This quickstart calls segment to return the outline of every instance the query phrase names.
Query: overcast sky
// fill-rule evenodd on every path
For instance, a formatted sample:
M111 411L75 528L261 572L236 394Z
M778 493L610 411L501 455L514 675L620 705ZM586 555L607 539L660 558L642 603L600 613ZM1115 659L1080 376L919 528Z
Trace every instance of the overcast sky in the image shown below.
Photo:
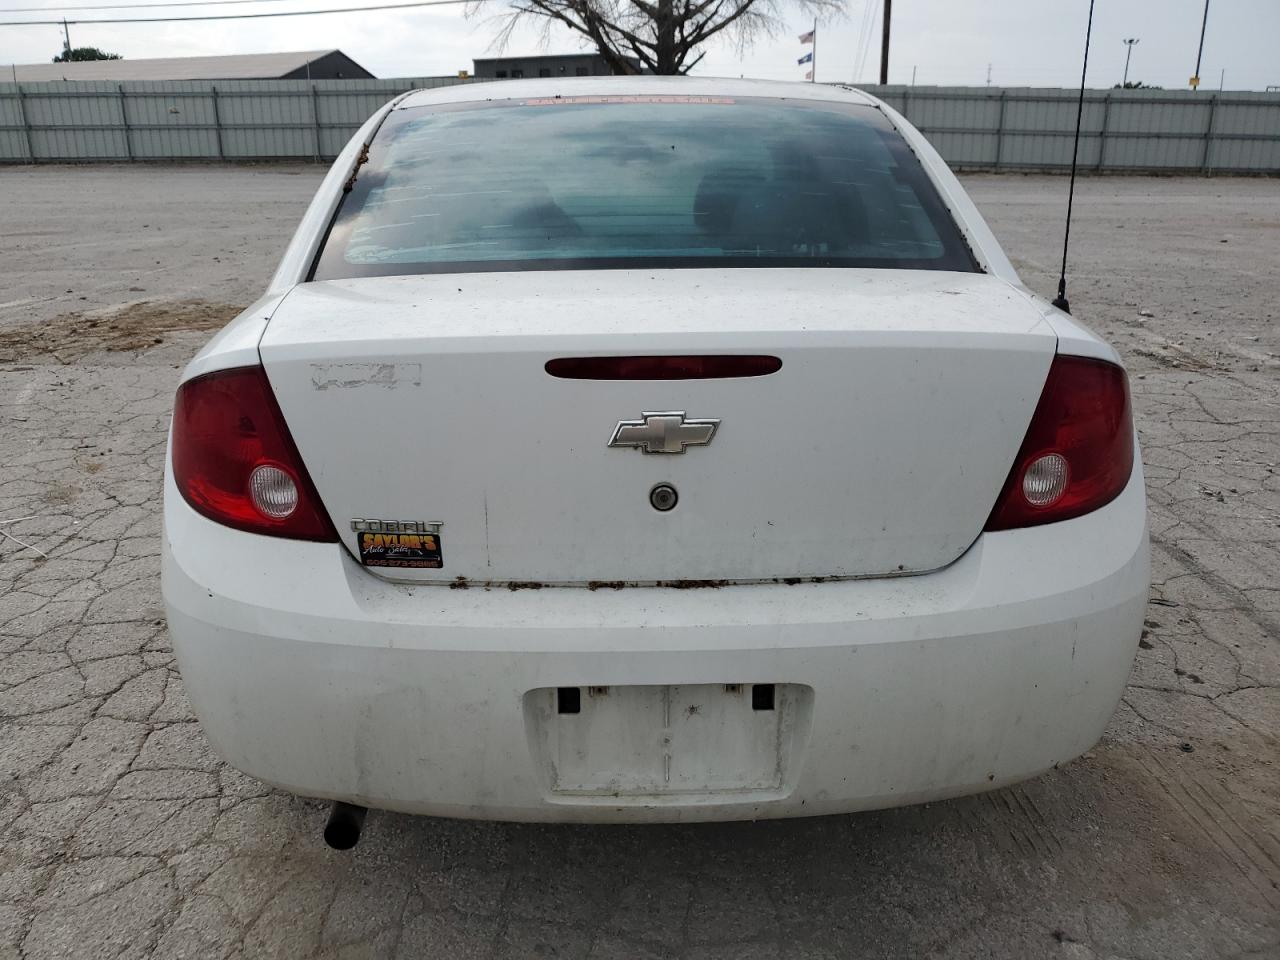
M445 75L469 68L472 57L489 55L495 28L487 16L466 17L461 7L187 24L72 25L72 45L98 46L129 58L339 48L380 77ZM986 84L989 74L992 85L1071 86L1077 85L1088 0L894 0L890 82L926 84ZM1097 0L1089 85L1108 87L1122 78L1125 50L1122 38L1137 37L1129 79L1184 90L1194 67L1204 0ZM1217 89L1224 69L1226 89L1261 89L1280 82L1280 0L1212 0L1201 71L1204 88ZM873 82L878 78L881 0L846 0L846 13L818 27L817 80ZM740 53L730 43L713 43L696 74L801 80L806 69L795 62L804 51L796 37L811 25L797 7L784 5L785 31ZM61 27L0 28L0 63L47 61L61 49ZM512 54L575 52L584 46L566 30L558 29L544 49L533 32L519 36L507 51ZM373 0L278 0L221 8L226 11L304 9L355 5ZM40 5L60 16L66 5L101 4L110 0L22 0L0 0L0 11ZM112 11L80 11L83 18L115 16ZM172 14L212 12L214 8L176 8ZM12 13L0 19L41 18L39 13Z

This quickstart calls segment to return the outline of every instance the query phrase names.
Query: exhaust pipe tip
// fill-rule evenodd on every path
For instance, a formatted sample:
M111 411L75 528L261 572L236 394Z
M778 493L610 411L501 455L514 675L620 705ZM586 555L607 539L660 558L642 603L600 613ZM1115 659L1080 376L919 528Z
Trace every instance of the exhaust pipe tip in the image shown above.
M336 850L350 850L357 844L361 836L363 826L368 810L364 807L335 800L323 833L324 840L328 846Z

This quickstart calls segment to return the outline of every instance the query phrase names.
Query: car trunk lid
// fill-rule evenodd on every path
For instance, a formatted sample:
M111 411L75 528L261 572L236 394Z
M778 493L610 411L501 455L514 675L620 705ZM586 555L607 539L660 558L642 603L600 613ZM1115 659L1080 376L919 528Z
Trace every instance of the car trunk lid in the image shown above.
M846 269L685 270L482 273L324 281L297 286L272 317L260 346L264 366L309 473L349 552L358 559L371 519L396 523L388 532L418 535L416 561L439 559L439 565L369 566L370 572L399 580L534 584L693 583L890 575L934 570L955 560L978 536L1021 443L1057 343L1031 301L1002 281L980 274ZM708 355L776 356L781 368L761 376L684 379L578 379L549 375L545 364L565 357ZM719 423L707 440L676 455L610 444L622 423L658 414ZM674 509L656 510L650 492L665 483L678 494ZM386 558L366 541L365 560Z

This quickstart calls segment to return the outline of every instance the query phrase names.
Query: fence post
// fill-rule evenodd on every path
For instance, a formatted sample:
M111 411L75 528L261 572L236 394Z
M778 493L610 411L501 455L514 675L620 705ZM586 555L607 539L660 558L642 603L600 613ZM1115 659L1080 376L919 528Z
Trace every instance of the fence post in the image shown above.
M1201 165L1201 174L1207 176L1210 171L1209 161L1216 108L1218 98L1216 94L1210 97L1208 117L1204 137L1203 151Z
M25 107L25 97L21 84L15 84L17 90L20 118L23 126L28 157L33 164L38 162L34 151L32 137L32 130L30 125Z
M1007 99L1007 90L1002 88L999 100L1000 104L996 132L996 151L994 167L998 170L1002 164L1003 136L1005 122Z
M1097 172L1102 172L1104 168L1105 149L1109 123L1109 116L1112 96L1110 92L1104 95L1104 106L1102 122L1099 135L1098 158L1095 170Z
M134 158L131 141L130 128L127 113L126 95L122 84L118 84L117 89L127 155L131 162Z
M217 148L218 160L225 160L225 155L220 114L219 97L216 84L211 84L211 94L213 114L215 125L215 133Z
M312 83L311 88L311 99L314 145L314 162L319 164L320 160L321 143L320 142L321 133L318 115L318 93L316 84Z

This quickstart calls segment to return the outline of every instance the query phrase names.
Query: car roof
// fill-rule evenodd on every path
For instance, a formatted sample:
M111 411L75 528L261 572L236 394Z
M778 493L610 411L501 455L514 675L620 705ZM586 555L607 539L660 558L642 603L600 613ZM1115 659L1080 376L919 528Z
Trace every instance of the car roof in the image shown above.
M800 82L673 76L600 76L543 78L455 84L410 92L396 104L399 109L439 104L554 97L639 95L654 96L711 96L784 98L798 100L839 102L875 106L879 101L861 91L848 87Z

